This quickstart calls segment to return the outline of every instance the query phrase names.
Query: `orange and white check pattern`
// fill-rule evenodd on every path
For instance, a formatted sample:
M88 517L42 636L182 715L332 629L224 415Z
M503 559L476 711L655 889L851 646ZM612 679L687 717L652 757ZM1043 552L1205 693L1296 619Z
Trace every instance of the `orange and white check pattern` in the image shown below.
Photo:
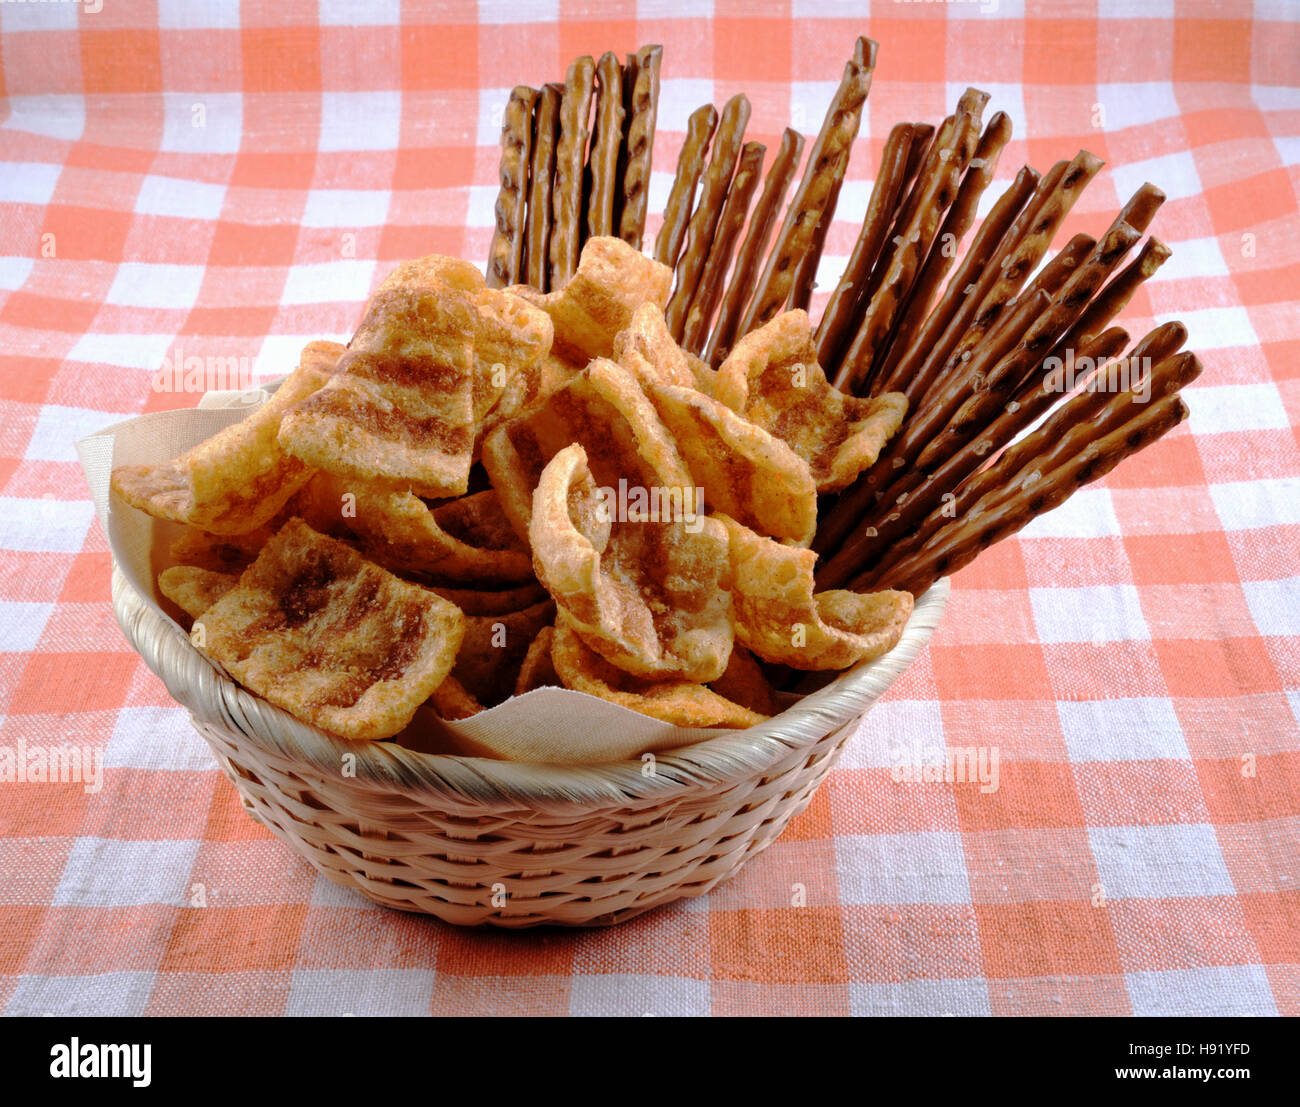
M102 757L103 784L0 782L0 1008L11 1014L306 1014L373 1013L1300 1014L1300 350L1296 305L1300 298L1300 11L1288 0L974 0L940 3L865 0L541 2L72 0L0 6L0 759L76 742ZM808 810L768 852L708 897L596 932L477 933L383 910L329 884L246 816L204 744L118 631L109 607L109 556L74 457L74 440L128 415L198 401L149 387L164 357L244 358L255 375L281 375L308 339L348 336L368 292L395 261L435 251L485 259L494 204L499 113L512 84L556 79L575 54L664 43L664 79L651 212L661 211L688 111L745 90L755 105L750 136L774 142L787 122L813 134L856 34L881 44L874 86L822 268L824 290L850 251L888 126L901 119L939 120L967 83L987 89L1017 127L998 177L1090 148L1109 162L1057 238L1099 229L1146 178L1170 195L1152 228L1176 253L1122 316L1134 336L1170 317L1185 320L1207 372L1189 392L1190 423L957 575L948 614L929 649L869 716ZM899 768L970 748L997 764L997 786L904 780Z

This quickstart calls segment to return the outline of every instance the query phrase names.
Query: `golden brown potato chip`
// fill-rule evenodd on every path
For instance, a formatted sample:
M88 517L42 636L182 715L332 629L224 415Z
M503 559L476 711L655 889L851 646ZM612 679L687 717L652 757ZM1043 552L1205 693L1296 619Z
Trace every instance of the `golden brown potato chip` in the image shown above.
M254 560L262 547L274 533L273 524L239 535L216 535L190 526L170 544L169 556L178 564L210 570L214 572L239 574Z
M588 645L620 668L648 679L684 678L689 681L710 681L723 673L732 644L726 532L720 524L689 507L689 513L650 506L651 518L631 518L596 486L581 445L573 444L558 452L544 470L536 489L529 533L537 575Z
M119 467L112 472L112 491L128 504L155 517L194 526L215 534L232 535L250 532L270 521L313 474L313 469L297 457L291 456L277 443L277 433L287 412L322 389L333 378L313 364L304 363L285 380L272 397L244 419L230 426L168 463Z
M828 382L816 358L816 348L807 312L796 310L785 312L740 340L719 369L714 393L720 401L788 443L809 465L820 493L841 490L874 463L885 443L898 430L908 405L902 393L887 393L869 400L846 396Z
M238 584L239 576L234 573L218 572L192 566L181 565L167 568L158 577L159 591L192 618L197 618Z
M613 346L613 360L629 370L643 386L648 383L656 383L686 388L696 388L696 378L689 363L688 355L674 342L661 309L656 303L648 302L639 306L632 315L627 327L616 336Z
M204 613L191 635L198 647L251 691L309 723L349 739L387 738L401 730L450 672L464 632L464 617L457 608L428 590L403 581L365 559L348 545L320 534L295 517L283 526L239 579L238 585Z
M467 617L465 634L452 674L477 701L487 706L495 705L512 695L521 665L531 643L539 632L554 623L555 605L549 598L524 610L489 616Z
M376 292L334 378L284 416L278 440L287 451L308 464L342 476L405 483L418 494L433 497L462 494L467 487L475 435L473 400L473 339L475 314L469 297L446 289L399 286Z
M533 577L530 555L500 511L498 500L490 490L432 509L414 494L391 484L319 472L294 501L297 511L315 529L353 543L369 558L393 572L433 574L443 580L465 582L523 582ZM440 517L459 534L438 524Z
M314 340L306 345L300 355L299 367L312 369L328 376L336 371L339 360L346 351L346 346L337 342L326 340Z
M777 715L781 710L774 690L756 659L747 649L737 644L733 648L727 667L722 676L710 683L710 689L731 701L765 716Z
M765 660L781 662L801 670L839 670L881 656L896 645L911 614L913 603L910 593L894 591L861 594L844 591L829 591L814 595L813 567L817 557L814 551L788 546L758 535L726 516L718 516L729 532L736 639Z
M453 587L438 584L428 585L432 590L458 607L468 616L500 615L518 611L547 599L548 595L540 583L534 582L511 589L492 591Z
M434 691L427 702L441 719L453 721L467 719L485 709L454 676L448 676Z
M555 669L565 687L605 699L646 715L683 727L705 727L746 728L762 721L764 716L731 702L702 684L673 680L655 682L634 677L611 664L586 645L582 638L562 615L557 623L551 653Z
M514 691L516 695L522 695L529 691L542 687L559 687L562 683L555 669L551 654L555 631L554 626L548 626L541 629L531 643L520 667Z
M534 489L547 462L560 450L575 442L584 446L591 471L599 484L617 490L621 480L625 488L686 488L694 486L675 444L635 379L625 368L605 359L596 359L570 384L550 396L540 408L495 430L484 441L483 462L506 515L521 536L527 537Z
M594 236L583 245L577 271L563 288L543 295L525 286L512 286L506 291L524 298L547 313L554 324L555 351L570 360L585 364L590 358L611 356L616 335L627 327L636 308L649 301L662 309L667 303L672 276L671 270L615 237Z
M812 541L817 521L817 490L808 464L783 441L700 391L651 382L644 387L663 425L671 432L696 485L703 487L709 510L728 513L759 533L805 545Z

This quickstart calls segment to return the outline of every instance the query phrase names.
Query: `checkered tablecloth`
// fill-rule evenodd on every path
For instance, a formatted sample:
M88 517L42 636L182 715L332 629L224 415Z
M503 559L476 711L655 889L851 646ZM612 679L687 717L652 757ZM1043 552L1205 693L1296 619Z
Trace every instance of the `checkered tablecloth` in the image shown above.
M1300 375L1300 214L1300 11L1293 2L716 0L701 12L667 0L513 2L93 0L0 5L0 777L0 959L0 1006L10 1014L605 1013L1300 1014ZM810 807L772 848L710 896L595 932L478 933L384 910L328 883L246 815L204 744L120 634L109 607L109 556L72 450L75 439L132 414L198 400L149 388L165 357L246 358L256 375L282 375L308 339L348 336L368 291L395 261L436 251L483 261L490 236L500 110L510 85L558 78L573 55L664 43L663 95L650 210L661 210L688 111L744 89L755 105L751 135L773 141L787 121L812 135L859 32L880 42L879 67L821 275L823 289L849 253L889 124L942 117L967 83L987 89L1017 127L998 177L1090 148L1109 162L1057 236L1100 231L1135 187L1149 178L1170 195L1152 228L1176 253L1122 317L1135 337L1157 321L1183 318L1207 371L1188 395L1190 423L957 575L947 616L927 651L868 717ZM15 762L74 743L102 760L102 786L13 780ZM997 772L996 786L909 779L946 749L972 750Z

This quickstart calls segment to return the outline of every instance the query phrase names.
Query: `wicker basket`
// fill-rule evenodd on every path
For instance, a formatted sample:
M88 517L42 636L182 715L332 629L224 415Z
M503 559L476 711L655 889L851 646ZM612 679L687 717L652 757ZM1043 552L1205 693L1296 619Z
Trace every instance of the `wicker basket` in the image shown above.
M860 717L922 649L944 611L948 583L942 580L921 598L897 648L878 661L860 665L773 719L749 730L721 735L658 757L650 775L639 762L569 768L420 753L388 743L354 743L322 733L253 695L222 675L193 648L183 631L143 602L126 578L114 569L114 611L127 638L191 716L240 794L247 810L330 879L388 907L435 915L452 924L509 926L613 924L677 899L704 894L778 837L790 819L805 807ZM346 776L344 754L356 758Z

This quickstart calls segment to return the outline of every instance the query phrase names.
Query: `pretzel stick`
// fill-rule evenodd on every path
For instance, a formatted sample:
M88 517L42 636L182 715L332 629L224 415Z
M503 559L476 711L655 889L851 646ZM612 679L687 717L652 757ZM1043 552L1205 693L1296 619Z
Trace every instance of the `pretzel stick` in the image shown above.
M1166 194L1150 182L1145 182L1134 194L1124 206L1116 217L1112 226L1123 222L1144 233L1149 226L1155 214L1166 198Z
M615 54L606 51L596 64L599 83L595 112L596 126L592 137L587 171L589 183L586 217L586 236L610 236L614 230L614 201L618 178L618 160L623 138L624 109L623 104L622 70Z
M552 222L552 209L556 146L558 139L559 112L563 87L549 83L540 92L535 113L527 221L525 282L542 293L549 289L549 246Z
M956 258L958 245L971 226L976 216L979 200L992 181L1001 152L1010 139L1012 131L1009 116L999 111L990 121L980 138L956 197L948 211L909 294L907 304L891 333L889 347L880 369L876 390L880 392L897 391L901 382L893 375L893 370L911 345L911 340L927 317L933 297Z
M761 175L765 146L756 142L745 143L723 208L705 266L698 283L698 288L689 310L684 330L684 347L697 355L702 352L709 325L722 294L726 276L735 246L747 217L749 206Z
M981 483L989 468L971 477L986 460L1034 420L1015 417L1023 410L1009 404L1003 414L976 439L968 442L925 478L921 485L877 524L877 533L870 548L863 547L858 573L875 557L878 574L883 575L893 566L922 547L936 531L958 517L996 483ZM1089 355L1101 362L1119 353L1127 342L1127 336L1119 327L1106 332L1088 347ZM1052 394L1049 402L1059 398Z
M1043 289L1054 295L1077 268L1091 253L1096 248L1096 240L1084 233L1076 235L1043 267L1021 295L1026 295L1038 290Z
M997 324L960 373L949 379L942 394L908 419L875 465L846 490L818 526L812 548L824 555L834 554L854 534L869 530L869 520L906 489L891 489L886 500L884 489L900 478L912 460L943 427L974 387L974 380L985 372L1018 342L1037 314L1048 306L1050 299L1045 292L1022 301ZM852 571L860 562L841 559L838 572ZM874 482L866 481L867 476L875 476Z
M487 269L487 286L498 287L518 283L526 228L526 207L532 134L532 111L538 95L537 90L521 85L512 90L503 115L499 172L500 186L495 207L495 222Z
M850 329L856 330L854 312L860 291L864 286L881 249L903 190L908 156L913 134L913 126L905 123L894 126L886 140L861 231L843 274L828 302L817 328L818 360L824 366L835 364Z
M589 134L588 121L595 80L595 63L589 55L574 59L568 69L560 109L560 132L556 150L556 164L553 197L553 219L550 244L550 287L555 290L565 285L576 269L580 245L584 161Z
M638 250L642 247L646 217L659 96L662 45L642 46L635 55L629 55L624 72L626 92L625 111L625 138L619 164L620 189L616 217L619 237Z
M797 264L807 252L815 229L835 180L841 177L860 124L861 115L871 83L873 67L850 61L829 107L821 130L809 156L804 175L792 200L740 329L742 335L767 322L780 311L788 296Z
M718 123L718 113L712 104L706 104L697 109L689 118L686 137L679 155L675 176L664 211L663 221L656 239L654 256L656 261L675 269L694 204L696 188L703 173L707 149Z
M988 546L1013 534L1037 516L1059 505L1080 487L1105 475L1126 457L1153 443L1187 417L1187 410L1181 398L1174 394L1143 410L1134 420L1089 446L1028 489L980 513L979 504L968 519L944 529L915 557L897 566L887 579L891 585L919 595L941 576L964 567ZM853 588L871 588L873 576L868 573L850 583Z
M730 99L724 106L714 140L710 160L704 175L699 202L688 226L685 247L676 267L676 285L665 312L665 319L674 340L681 340L688 312L704 268L743 142L744 132L750 116L750 103L743 94Z
M1129 302L1141 284L1152 276L1173 253L1168 246L1153 237L1149 237L1135 259L1109 282L1089 305L1074 325L1066 339L1066 345L1080 345L1107 325Z
M900 386L909 401L909 410L915 410L919 398L925 394L954 344L958 341L965 328L959 317L970 318L978 304L972 299L977 280L996 254L1020 212L1030 200L1039 181L1039 175L1030 167L1024 166L1010 187L1001 195L981 224L959 267L950 279L940 299L908 346L891 374L891 384Z
M939 467L928 480L930 493L919 492L880 524L877 548L886 552L878 564L880 575L924 544L952 518L963 517L972 504L1010 479L1043 444L1068 428L1071 421L1090 417L1106 395L1097 391L1078 394L1084 399L1070 398L1042 428L1038 438L1026 438L1009 448L993 465L975 473L980 465L1032 424L1061 398L1062 390L1053 374L1046 374L1021 393L988 428ZM1153 376L1153 393L1160 396L1171 390L1161 377L1161 363L1176 353L1186 339L1186 328L1174 321L1152 330L1131 349L1125 360L1132 378L1132 367L1154 364L1159 368ZM1076 363L1103 366L1121 352L1128 338L1120 328L1111 328L1082 346ZM925 511L929 513L920 527L907 534ZM956 490L950 502L941 504L944 494Z
M804 143L803 136L788 127L784 132L777 154L767 173L763 189L752 216L704 359L715 368L724 360L736 338L738 327L756 279L764 250L771 235L778 212L798 166Z
M951 129L949 143L937 152L936 167L903 233L879 287L869 304L857 334L846 352L834 382L842 390L861 395L868 391L876 368L876 356L916 278L923 260L938 230L943 214L954 199L964 164L960 151L977 126L974 116L963 111Z

